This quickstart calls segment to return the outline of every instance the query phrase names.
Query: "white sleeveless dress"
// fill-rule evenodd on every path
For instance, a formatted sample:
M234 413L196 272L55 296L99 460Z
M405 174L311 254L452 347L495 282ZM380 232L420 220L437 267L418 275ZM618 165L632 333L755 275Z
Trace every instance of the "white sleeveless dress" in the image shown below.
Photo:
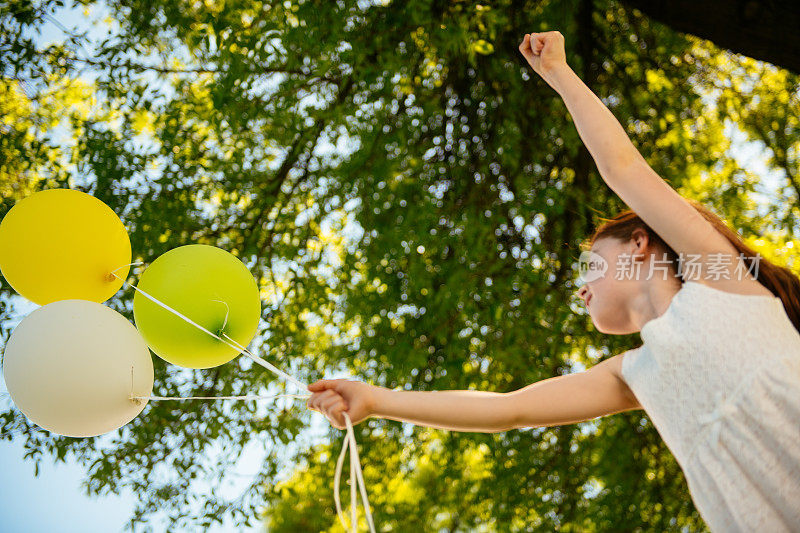
M647 322L641 329L642 346L624 353L621 368L622 375L684 472L690 494L700 515L713 533L752 532L776 533L800 531L800 335L787 315L779 297L733 294L693 281L685 281L663 314Z

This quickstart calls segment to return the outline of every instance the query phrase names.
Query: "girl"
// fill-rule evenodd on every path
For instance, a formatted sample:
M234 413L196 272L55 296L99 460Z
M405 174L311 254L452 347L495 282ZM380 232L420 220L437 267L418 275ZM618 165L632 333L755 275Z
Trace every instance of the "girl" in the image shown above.
M644 409L682 468L695 506L713 532L800 532L800 280L790 270L759 259L723 221L699 203L681 197L647 165L612 114L566 64L563 35L553 32L526 34L519 48L528 63L563 99L606 184L631 208L602 224L586 243L608 267L602 276L588 281L578 290L597 329L610 335L639 332L644 344L603 361L582 372L550 378L509 393L473 391L397 391L350 380L321 380L311 384L307 407L325 414L336 428L345 429L344 410L354 425L372 416L456 431L498 432L518 428L570 424L633 409ZM632 267L635 275L618 273Z

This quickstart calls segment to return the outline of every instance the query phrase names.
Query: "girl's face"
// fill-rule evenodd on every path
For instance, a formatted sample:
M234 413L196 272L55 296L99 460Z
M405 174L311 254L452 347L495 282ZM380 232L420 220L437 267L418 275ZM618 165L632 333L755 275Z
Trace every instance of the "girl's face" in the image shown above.
M644 278L646 261L642 261L647 248L648 237L644 232L639 233L635 232L630 241L621 241L615 238L608 237L596 239L590 250L606 264L604 273L594 276L589 276L584 284L577 292L583 300L597 330L609 334L628 334L637 332L638 328L632 323L629 311L630 304L641 290L641 282Z

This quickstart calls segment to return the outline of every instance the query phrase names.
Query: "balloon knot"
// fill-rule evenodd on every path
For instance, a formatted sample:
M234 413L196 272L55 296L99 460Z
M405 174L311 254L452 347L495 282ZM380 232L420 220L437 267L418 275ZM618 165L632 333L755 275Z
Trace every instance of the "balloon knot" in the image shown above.
M134 396L132 393L129 398L130 400L131 401L137 405L141 405L143 402L143 400Z
M106 281L111 282L115 280L117 278L112 274L114 273L109 273L106 277Z

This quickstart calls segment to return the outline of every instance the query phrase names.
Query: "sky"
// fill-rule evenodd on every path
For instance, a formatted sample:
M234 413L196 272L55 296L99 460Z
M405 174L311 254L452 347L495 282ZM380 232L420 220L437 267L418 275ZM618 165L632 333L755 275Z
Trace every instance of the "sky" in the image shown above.
M0 533L43 532L59 531L63 533L76 532L87 533L120 531L132 513L137 498L128 492L96 498L86 496L81 486L84 479L84 470L70 458L64 463L55 464L51 461L43 460L38 477L34 476L34 463L23 459L24 449L19 441L0 443ZM759 142L743 142L744 134L731 123L726 133L733 143L731 153L742 167L763 177L762 184L767 192L772 191L785 179L781 173L767 170L765 146ZM92 20L102 20L104 12L94 10L87 19L82 13L82 8L74 9L67 7L55 16L60 24L68 28L90 29L94 39L104 37L107 26L100 22L92 24ZM257 471L264 452L250 447L240 460L235 471L230 474L229 495L236 495L247 485ZM10 323L16 323L39 306L16 296L15 304L18 314ZM322 415L314 412L310 436L324 436L328 423ZM49 22L41 35L42 43L61 39L63 34L55 24ZM227 523L208 530L213 533L260 531L256 528L247 529ZM0 381L0 409L6 410L10 401L4 381ZM344 506L349 499L349 491L343 489L340 496ZM776 197L766 194L764 208ZM331 375L330 379L352 377L345 375ZM333 506L333 487L331 487L331 506ZM342 487L346 484L346 474L342 479ZM146 416L145 410L140 416Z

